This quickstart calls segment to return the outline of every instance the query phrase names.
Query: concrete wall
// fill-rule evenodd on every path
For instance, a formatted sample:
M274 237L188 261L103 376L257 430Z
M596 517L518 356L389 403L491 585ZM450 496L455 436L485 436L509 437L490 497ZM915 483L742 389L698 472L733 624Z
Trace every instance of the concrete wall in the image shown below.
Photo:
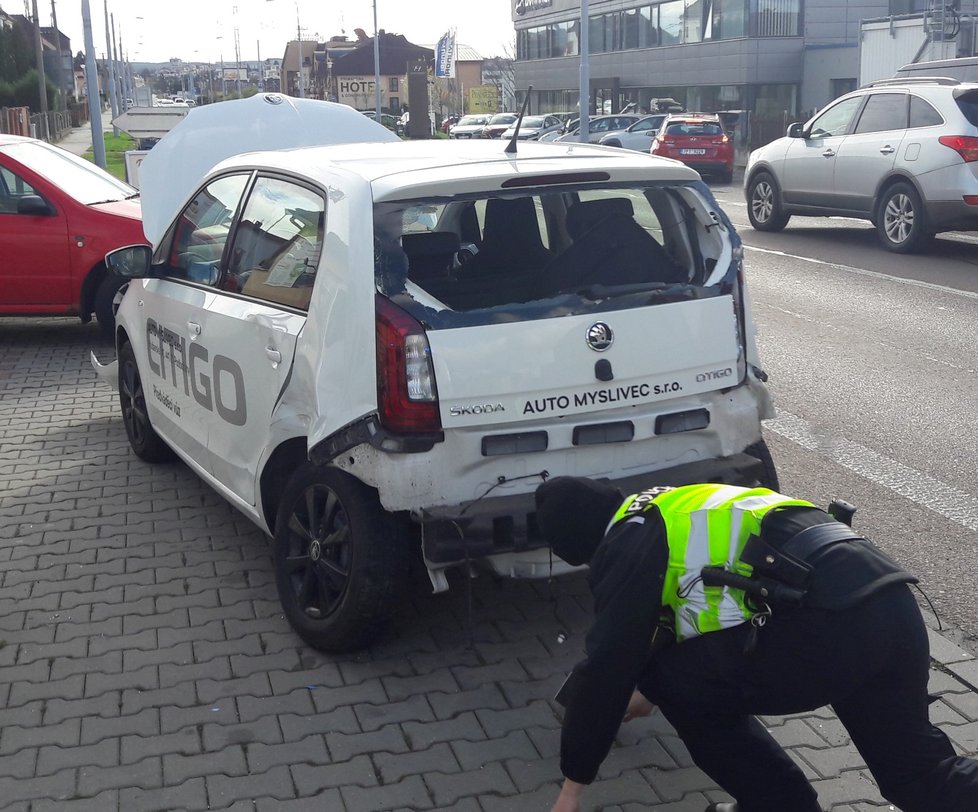
M836 95L833 91L833 80L844 79L858 79L859 71L859 50L856 43L832 47L806 49L803 62L803 77L799 102L799 111L817 110L833 99Z

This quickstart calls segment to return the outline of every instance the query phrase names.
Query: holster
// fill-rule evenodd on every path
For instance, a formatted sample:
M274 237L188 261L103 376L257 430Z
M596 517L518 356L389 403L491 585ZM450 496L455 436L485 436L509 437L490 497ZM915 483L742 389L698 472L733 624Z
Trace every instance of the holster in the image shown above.
M864 539L842 522L830 522L806 528L776 547L763 538L763 527L761 536L755 535L750 536L740 556L740 561L751 566L756 574L801 590L806 588L815 562L823 550L836 544Z

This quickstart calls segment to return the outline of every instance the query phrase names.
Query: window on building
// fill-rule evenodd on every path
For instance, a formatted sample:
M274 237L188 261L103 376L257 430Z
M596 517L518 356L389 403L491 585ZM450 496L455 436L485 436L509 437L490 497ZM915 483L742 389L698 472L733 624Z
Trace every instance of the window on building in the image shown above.
M389 80L389 92L396 93L399 89L399 79L396 77L391 77Z
M605 39L604 15L589 17L589 51L592 53L601 53L610 50L610 45L606 44Z
M682 43L684 7L684 0L670 0L670 2L663 3L658 6L659 16L659 40L662 45L673 45Z
M783 37L798 36L800 32L800 10L801 0L756 0L756 11L752 16L752 28L753 36L760 37Z
M639 48L645 48L657 46L659 43L658 30L658 6L643 6L639 11Z
M713 0L713 28L712 35L714 39L726 39L737 38L746 36L747 30L747 0Z
M833 99L841 96L856 89L857 84L855 78L840 78L831 80L831 91Z

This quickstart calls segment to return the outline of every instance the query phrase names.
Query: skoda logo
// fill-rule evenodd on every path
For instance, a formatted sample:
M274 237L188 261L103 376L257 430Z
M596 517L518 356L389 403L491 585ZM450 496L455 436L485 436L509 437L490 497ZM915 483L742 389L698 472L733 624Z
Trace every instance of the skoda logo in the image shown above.
M264 94L264 100L268 103L274 105L278 105L283 103L284 99L280 95L276 94Z
M612 344L614 340L614 335L610 326L603 322L596 322L588 328L586 336L586 341L589 347L598 352L602 352L608 349Z

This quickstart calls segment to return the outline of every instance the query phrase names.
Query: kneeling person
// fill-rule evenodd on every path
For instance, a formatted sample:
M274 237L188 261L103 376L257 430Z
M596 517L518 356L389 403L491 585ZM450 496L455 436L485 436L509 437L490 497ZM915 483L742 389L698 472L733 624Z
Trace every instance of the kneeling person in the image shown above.
M556 554L572 565L590 564L589 582L595 601L595 618L586 640L586 659L575 667L559 696L566 706L561 742L561 769L566 779L553 812L577 812L584 785L592 783L622 721L646 714L657 704L685 743L695 763L737 801L708 806L708 812L821 812L815 791L802 773L754 715L798 714L831 704L876 780L882 795L905 812L973 812L978 809L978 762L956 756L950 741L928 718L929 655L926 628L908 584L916 580L880 550L815 505L764 489L709 484L653 489L626 498L605 482L560 476L541 485L536 493L538 523ZM666 629L671 644L659 645Z

